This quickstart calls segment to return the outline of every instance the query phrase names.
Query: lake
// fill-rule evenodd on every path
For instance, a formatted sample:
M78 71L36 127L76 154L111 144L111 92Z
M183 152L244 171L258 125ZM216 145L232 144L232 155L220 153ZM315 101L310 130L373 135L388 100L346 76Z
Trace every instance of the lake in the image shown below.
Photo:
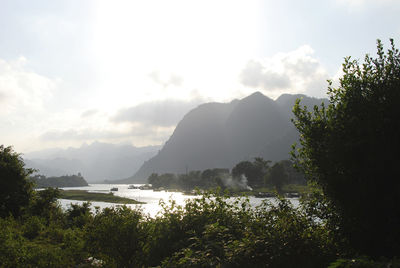
M200 196L186 195L180 192L155 191L151 190L129 189L128 188L130 184L90 184L89 186L79 187L66 187L60 188L66 190L86 190L90 192L97 192L108 193L112 187L117 187L118 191L112 192L117 196L131 198L142 202L146 202L146 204L134 205L136 204L128 204L127 206L132 208L141 207L144 213L149 214L152 218L162 209L159 203L161 199L167 202L170 200L174 200L179 205L185 205L185 200L190 199L197 198ZM78 204L82 204L84 201L69 200L63 199L58 199L63 209L67 209L71 203ZM106 207L118 206L119 204L103 202L92 202L92 209L99 206L101 210ZM260 205L265 198L256 198L252 196L249 197L251 206L255 206ZM293 199L289 199L294 206L298 206L299 202L298 199L291 198ZM144 184L134 184L132 185L139 186ZM274 198L267 198L273 202Z

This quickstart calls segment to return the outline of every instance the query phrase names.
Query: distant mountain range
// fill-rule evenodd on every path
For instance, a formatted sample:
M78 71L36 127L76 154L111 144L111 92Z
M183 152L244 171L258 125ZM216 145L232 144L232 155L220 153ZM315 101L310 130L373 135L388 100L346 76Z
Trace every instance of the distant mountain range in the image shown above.
M23 157L27 167L38 169L40 174L47 176L56 176L71 175L81 173L84 178L89 182L101 182L105 180L115 180L129 177L137 171L144 161L156 155L161 146L135 147L131 145L118 145L96 142L89 145L84 145L79 148L57 149L51 149L24 154Z
M128 183L145 182L152 173L183 173L193 170L201 170L215 168L232 168L240 161L251 160L255 157L262 157L268 160L277 161L289 158L290 147L298 138L298 133L291 122L292 114L292 108L297 98L302 98L301 104L310 107L320 104L327 99L310 98L304 95L296 95L284 94L274 101L261 93L257 92L240 100L234 100L229 103L205 103L187 113L178 124L174 132L164 146L135 147L130 145L117 145L97 142L77 148L61 149L52 149L28 153L23 156L27 167L39 169L38 173L47 176L56 176L71 175L80 173L89 182L102 182L106 180L111 181Z
M298 133L291 122L292 114L292 108L297 98L302 98L301 104L310 107L321 104L324 99L311 98L304 95L297 95L283 94L275 101L257 91L246 98L228 103L205 103L187 113L177 126L173 134L158 153L143 164L133 176L124 181L128 183L144 182L151 173L182 173L193 170L202 170L212 168L231 168L239 162L245 160L249 160L255 157L262 157L268 160L276 161L289 158L290 147L298 138Z

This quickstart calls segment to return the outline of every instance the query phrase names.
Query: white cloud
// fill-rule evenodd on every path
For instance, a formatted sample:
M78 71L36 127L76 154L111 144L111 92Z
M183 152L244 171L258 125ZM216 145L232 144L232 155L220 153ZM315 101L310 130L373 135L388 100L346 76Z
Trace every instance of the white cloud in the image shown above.
M340 5L346 6L350 8L351 8L351 10L359 9L365 7L381 6L385 6L389 4L391 5L394 4L398 4L398 0L334 0Z
M269 58L249 61L240 74L240 81L244 86L263 91L267 96L276 97L283 93L300 93L320 97L325 96L327 85L326 81L329 77L327 70L321 64L318 59L313 56L314 52L310 46L306 45L287 53L279 53Z
M81 114L81 118L90 117L98 113L99 111L96 109L90 109L85 111Z
M26 66L27 61L23 56L14 61L7 61L0 58L0 100L1 104L0 109L0 115L9 115L21 111L25 113L35 112L43 110L44 103L52 96L53 91L56 87L57 81L38 74L27 69Z
M161 144L172 134L174 127L149 126L144 124L137 123L135 124L130 124L126 129L126 125L123 127L114 126L114 128L110 128L108 127L103 129L86 127L76 129L56 130L50 130L45 132L39 136L40 141L47 145L64 144L66 143L70 145L79 145L85 142L91 142L98 141L110 143L123 143L121 142L133 143L137 146L143 146L151 144Z
M149 75L153 82L162 86L165 88L169 86L177 86L175 87L181 86L183 82L183 78L180 76L176 74L172 73L168 76L170 77L162 77L160 73L160 71L156 70L152 72Z
M110 139L116 139L132 135L128 131L127 133L109 130L97 130L89 128L84 128L82 129L55 130L48 131L42 134L40 137L43 141L72 141L76 140L81 141L93 140Z
M176 125L183 117L186 113L200 104L204 102L204 100L200 98L196 98L190 101L173 100L169 99L161 101L157 101L144 103L128 108L119 110L112 120L115 122L130 122L143 124L151 126L167 127L171 127Z
M241 74L241 82L246 86L257 88L260 87L266 90L272 91L275 90L284 90L290 86L290 80L285 74L279 73L275 71L270 69L266 69L262 63L254 60L250 60Z

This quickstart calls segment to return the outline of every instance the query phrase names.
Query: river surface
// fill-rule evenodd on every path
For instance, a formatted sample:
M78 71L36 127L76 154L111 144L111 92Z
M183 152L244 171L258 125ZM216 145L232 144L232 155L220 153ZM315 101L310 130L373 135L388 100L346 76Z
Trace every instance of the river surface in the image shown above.
M154 190L128 189L129 184L120 184L116 185L112 184L90 184L89 186L79 187L64 187L60 189L69 190L86 190L90 192L97 192L106 193L110 192L110 189L114 187L118 188L118 191L113 191L114 195L134 199L138 201L144 202L147 204L134 205L136 204L128 204L127 207L135 208L140 207L144 213L148 214L152 217L156 216L163 208L159 205L160 199L167 203L170 200L174 200L179 205L184 205L186 200L196 198L200 196L186 195L180 192L152 191ZM121 204L102 202L96 202L92 201L92 210L96 207L102 209L108 207L117 206ZM77 204L81 204L85 201L58 199L63 209L67 209L71 203ZM249 198L251 206L259 206L265 198L258 198L251 196ZM289 199L294 206L298 206L299 203L298 199ZM275 200L272 198L267 198L272 202ZM134 184L132 185L139 186L143 184Z

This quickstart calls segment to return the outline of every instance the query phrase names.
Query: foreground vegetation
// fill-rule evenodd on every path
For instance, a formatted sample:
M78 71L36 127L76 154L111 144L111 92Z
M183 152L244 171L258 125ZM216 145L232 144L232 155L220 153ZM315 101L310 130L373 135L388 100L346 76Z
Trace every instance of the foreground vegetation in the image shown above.
M51 188L34 192L32 182L27 179L33 170L26 169L20 156L9 147L0 146L0 266L5 267L253 267L327 267L331 268L360 267L400 267L400 207L397 201L400 194L400 181L397 175L400 129L398 104L400 100L400 54L392 42L392 47L386 55L378 41L378 59L367 57L362 68L357 62L346 59L339 88L329 88L330 100L328 107L315 107L311 112L297 102L294 108L294 123L300 133L300 147L293 151L293 158L306 175L313 190L302 198L298 208L293 208L286 199L278 199L273 203L265 203L255 208L250 206L248 199L239 197L232 203L219 193L213 194L206 193L201 198L189 200L184 206L178 206L173 202L163 205L163 211L153 218L143 214L139 209L130 209L125 206L91 211L88 203L73 205L65 212L56 203L60 191Z
M141 202L133 199L116 196L112 193L100 193L90 192L83 190L60 190L60 198L65 199L73 200L88 201L109 202L109 203L130 204L144 204L144 202Z
M147 217L140 210L124 207L108 208L92 213L87 202L82 205L73 205L66 211L61 210L56 203L57 191L49 188L38 193L23 215L17 218L11 216L0 219L0 262L3 267L89 267L97 265L104 267L286 267L373 267L385 267L389 262L395 267L400 267L396 259L374 261L365 257L347 260L357 254L348 244L346 239L335 235L335 226L330 225L322 195L317 191L307 199L303 199L300 208L293 208L287 200L279 198L275 204L265 202L260 207L252 208L247 198L239 198L233 203L228 201L224 196L205 194L202 198L189 200L184 206L177 206L173 203L163 204L163 210L154 218ZM358 266L361 262L368 266Z
M363 254L374 256L392 256L400 253L400 207L397 201L400 195L400 179L398 171L400 144L400 110L398 106L400 99L400 53L391 39L391 48L385 53L382 43L378 40L377 59L367 55L362 65L348 57L343 65L343 75L337 88L329 87L330 102L328 106L316 107L311 111L301 106L299 99L293 110L295 117L294 123L300 134L300 146L292 153L298 166L305 172L309 179L317 183L322 189L332 209L338 215L336 223L340 235L348 238L351 246Z

